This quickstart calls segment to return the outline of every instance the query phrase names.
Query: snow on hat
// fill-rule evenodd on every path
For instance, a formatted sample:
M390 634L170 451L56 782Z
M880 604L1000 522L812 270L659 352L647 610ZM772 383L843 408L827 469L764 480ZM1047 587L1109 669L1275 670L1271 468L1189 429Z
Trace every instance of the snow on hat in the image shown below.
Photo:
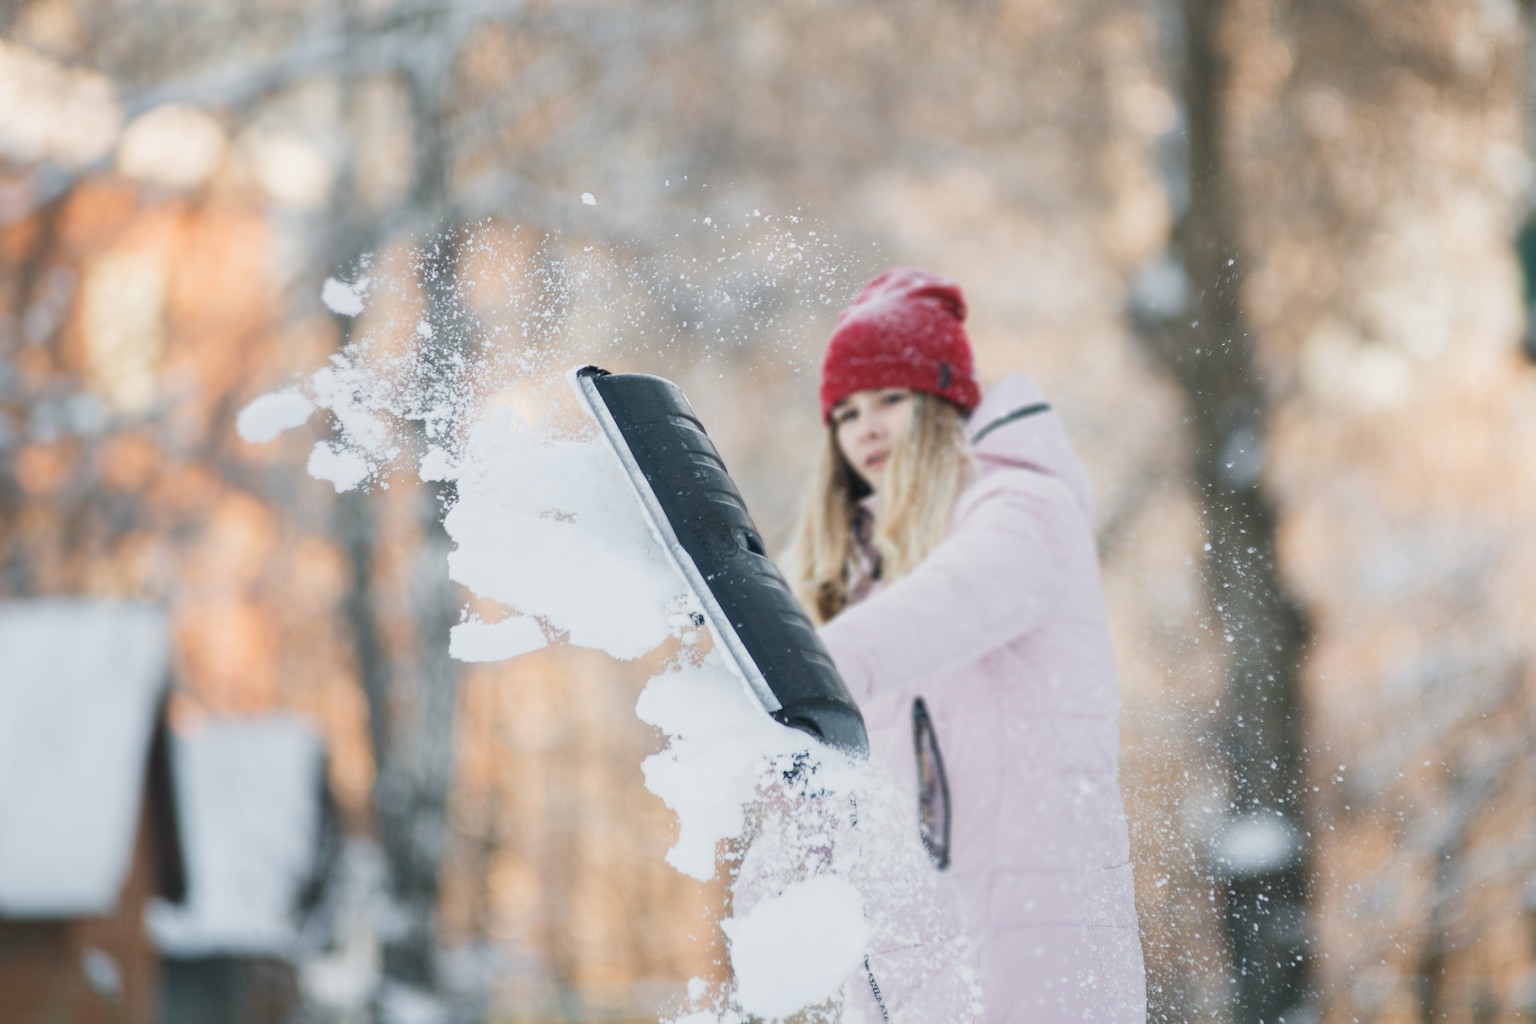
M830 419L831 406L856 391L880 388L906 388L938 395L970 413L980 401L971 348L963 324L967 310L959 285L951 279L910 268L899 267L888 270L867 284L849 307L840 314L823 359L820 399L824 423Z

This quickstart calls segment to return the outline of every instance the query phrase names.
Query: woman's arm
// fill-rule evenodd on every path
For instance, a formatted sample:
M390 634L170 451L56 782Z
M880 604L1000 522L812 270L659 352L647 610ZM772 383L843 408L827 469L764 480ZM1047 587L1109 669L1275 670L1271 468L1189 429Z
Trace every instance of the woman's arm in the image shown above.
M968 663L1036 628L1061 599L1070 546L1083 543L1087 527L1083 513L1064 484L1045 474L1023 469L996 471L981 482L975 495L965 495L954 529L915 570L840 614L819 633L854 698L861 702L883 690L942 674Z

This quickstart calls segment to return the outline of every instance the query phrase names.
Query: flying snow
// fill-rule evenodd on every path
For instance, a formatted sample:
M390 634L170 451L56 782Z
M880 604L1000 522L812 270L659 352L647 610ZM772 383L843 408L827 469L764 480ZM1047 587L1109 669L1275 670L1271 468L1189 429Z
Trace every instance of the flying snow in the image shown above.
M308 420L315 410L315 405L300 391L293 387L259 397L244 408L237 417L236 428L242 438L249 443L263 443L274 439L285 431L300 426Z
M449 557L449 576L477 594L523 614L539 616L577 645L603 650L622 660L638 657L654 649L670 635L670 611L682 600L685 588L656 542L611 454L592 439L541 439L518 427L514 415L503 412L474 428L458 476L458 500L443 522L456 547Z
M350 491L366 480L371 471L368 462L351 449L325 441L317 442L311 453L306 468L308 473L317 479L330 482L338 493Z
M847 976L861 966L869 939L861 895L847 880L829 874L795 883L776 896L762 900L743 917L723 920L721 926L730 941L730 960L736 975L738 997L743 1010L763 1017L780 1018L833 997Z
M361 314L365 308L362 295L363 288L362 284L350 285L332 277L324 283L321 296L323 304L333 312L339 315L352 317Z
M450 633L450 656L457 660L468 663L490 662L508 660L545 647L548 642L542 628L536 620L519 616L514 616L503 620L488 623L476 618L454 626Z
M909 802L890 780L770 718L698 621L699 605L644 514L619 461L558 379L574 365L638 351L625 340L643 336L659 357L679 326L657 327L655 310L691 309L682 327L727 345L751 343L793 365L801 357L774 336L788 333L763 298L785 274L795 281L790 310L823 304L848 290L859 268L829 259L815 233L783 228L758 214L751 229L770 233L721 260L713 278L696 280L698 261L681 256L626 298L613 269L569 253L522 268L492 249L474 250L481 278L508 283L504 306L466 316L476 281L464 279L446 308L415 283L433 276L423 255L398 307L417 310L396 325L379 315L320 370L248 405L238 420L242 437L258 443L307 421L317 409L329 410L334 431L312 449L308 471L341 491L368 486L403 459L414 459L417 478L442 487L450 576L503 614L466 616L450 633L450 653L465 662L498 662L562 641L632 660L673 642L673 663L647 684L636 705L637 717L663 734L665 746L640 766L647 788L678 815L678 838L665 857L680 873L706 881L730 863L733 915L721 923L735 980L720 987L694 978L671 1024L739 1024L748 1017L781 1018L811 1007L811 1019L836 1019L844 1002L870 995L862 963L873 950L932 946L931 966L960 980L953 992L930 985L960 1009L944 1019L972 1021L974 973L962 969L969 952L942 937L958 934L916 834ZM367 262L356 285L328 279L320 297L334 313L358 318L372 293L391 288L389 276ZM541 418L528 412L527 395L562 393L565 411ZM716 247L728 226L703 220ZM707 343L690 360L709 357Z
M716 876L718 844L743 832L747 810L762 779L763 765L778 755L792 754L808 746L804 737L769 719L719 655L714 652L701 665L679 668L652 679L638 699L637 716L672 738L668 748L648 758L642 765L647 787L679 816L679 836L666 861L680 872L703 882Z

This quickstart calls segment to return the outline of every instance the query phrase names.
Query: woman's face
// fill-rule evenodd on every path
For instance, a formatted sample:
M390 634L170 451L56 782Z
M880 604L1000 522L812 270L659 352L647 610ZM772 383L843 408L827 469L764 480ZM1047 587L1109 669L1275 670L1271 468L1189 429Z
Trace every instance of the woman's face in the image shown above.
M857 391L833 405L830 415L837 447L851 469L874 491L878 491L885 467L894 446L907 430L912 416L912 393L909 389L888 388Z

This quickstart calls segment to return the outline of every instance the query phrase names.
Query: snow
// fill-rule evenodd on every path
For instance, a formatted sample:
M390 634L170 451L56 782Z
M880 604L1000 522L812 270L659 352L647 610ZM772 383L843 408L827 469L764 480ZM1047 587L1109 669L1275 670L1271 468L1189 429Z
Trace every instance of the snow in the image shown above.
M611 453L594 439L541 438L504 409L473 429L459 473L458 501L443 520L456 547L449 557L450 576L477 594L527 616L538 616L576 645L603 650L622 660L641 657L670 635L669 610L686 591L650 531Z
M341 428L345 442L350 447L371 453L381 452L389 442L391 435L389 428L379 414L387 410L386 386L367 369L341 357L333 357L331 365L316 372L310 380L316 404L331 411Z
M277 393L256 400L241 413L241 434L257 444L303 423L317 408L333 414L333 435L311 455L311 472L342 492L366 486L404 456L426 481L451 481L464 456L470 431L491 404L559 380L565 365L630 359L642 337L661 361L645 368L664 371L669 349L683 333L704 346L691 352L693 359L750 346L795 364L801 359L810 304L798 298L806 281L815 281L814 302L826 306L850 287L848 258L834 239L803 230L800 217L756 212L739 222L691 221L679 227L718 242L734 241L740 249L706 270L684 249L635 263L589 244L576 253L556 239L511 246L473 234L460 241L477 265L500 265L503 282L523 281L493 310L473 279L458 277L454 299L426 295L420 281L435 272L432 242L406 257L413 274L383 273L371 254L321 287L321 303L340 316L365 317L345 346L317 371ZM675 311L696 311L680 328ZM598 197L587 191L582 201L595 206ZM775 307L775 293L787 300Z
M422 458L418 474L423 481L448 481L457 479L458 471L451 453L441 447L431 447Z
M0 604L0 856L0 916L26 918L97 916L114 909L130 864L145 785L149 748L157 712L168 683L168 628L163 610L138 603L61 599Z
M742 833L746 822L746 808L756 797L765 761L805 750L810 743L804 735L780 725L766 715L721 656L713 652L698 666L680 666L649 681L636 706L637 717L671 737L669 747L645 760L642 766L647 788L678 815L679 837L665 859L678 871L701 882L715 877L717 844Z
M706 1010L692 1012L669 1019L669 1024L724 1024L724 1019L718 1013ZM735 1024L740 1019L733 1015L730 1019L730 1024Z
M331 277L323 285L321 299L325 306L336 314L349 317L359 315L365 309L362 297L363 285L350 285Z
M490 624L475 618L457 625L450 630L450 656L460 661L470 663L508 660L547 646L547 638L536 620L522 617L515 617Z
M785 1017L805 1007L826 1001L835 994L846 977L861 966L869 938L861 894L847 881L834 876L818 876L790 886L781 894L761 901L744 917L720 922L729 939L730 959L737 981L737 995L742 1007L750 1013L770 1018Z
M583 204L589 206L594 206L598 203L596 198L591 192L583 192L580 198Z
M668 746L643 762L646 786L677 814L680 835L666 858L678 871L700 880L713 878L722 862L734 862L732 890L735 917L723 921L735 986L720 994L690 983L688 1004L669 1024L733 1024L744 1015L777 1020L807 1007L847 998L842 986L865 987L862 959L870 950L921 946L934 975L927 990L946 1005L960 1007L955 1020L971 1020L979 1003L974 949L957 936L956 909L917 839L915 813L904 792L865 761L852 760L775 721L764 712L716 648L694 663L684 661L649 681L638 701L637 716L667 734Z
M316 731L300 719L284 715L209 720L173 743L173 771L187 857L188 895L182 907L156 901L148 910L145 923L161 951L169 956L192 957L217 954L280 955L290 952L296 939L294 914L302 891L313 873L320 838L322 789L324 785L323 745Z
M284 431L305 424L316 409L314 404L297 389L290 388L259 397L246 406L237 417L236 428L242 439L250 443L263 443L274 439Z
M1259 811L1230 820L1218 835L1213 845L1214 858L1219 868L1230 878L1257 877L1281 870L1292 864L1302 849L1301 838L1293 825L1277 812Z
M371 475L372 468L366 459L354 451L331 442L321 441L314 446L306 467L308 473L317 479L330 482L338 494L355 489Z

